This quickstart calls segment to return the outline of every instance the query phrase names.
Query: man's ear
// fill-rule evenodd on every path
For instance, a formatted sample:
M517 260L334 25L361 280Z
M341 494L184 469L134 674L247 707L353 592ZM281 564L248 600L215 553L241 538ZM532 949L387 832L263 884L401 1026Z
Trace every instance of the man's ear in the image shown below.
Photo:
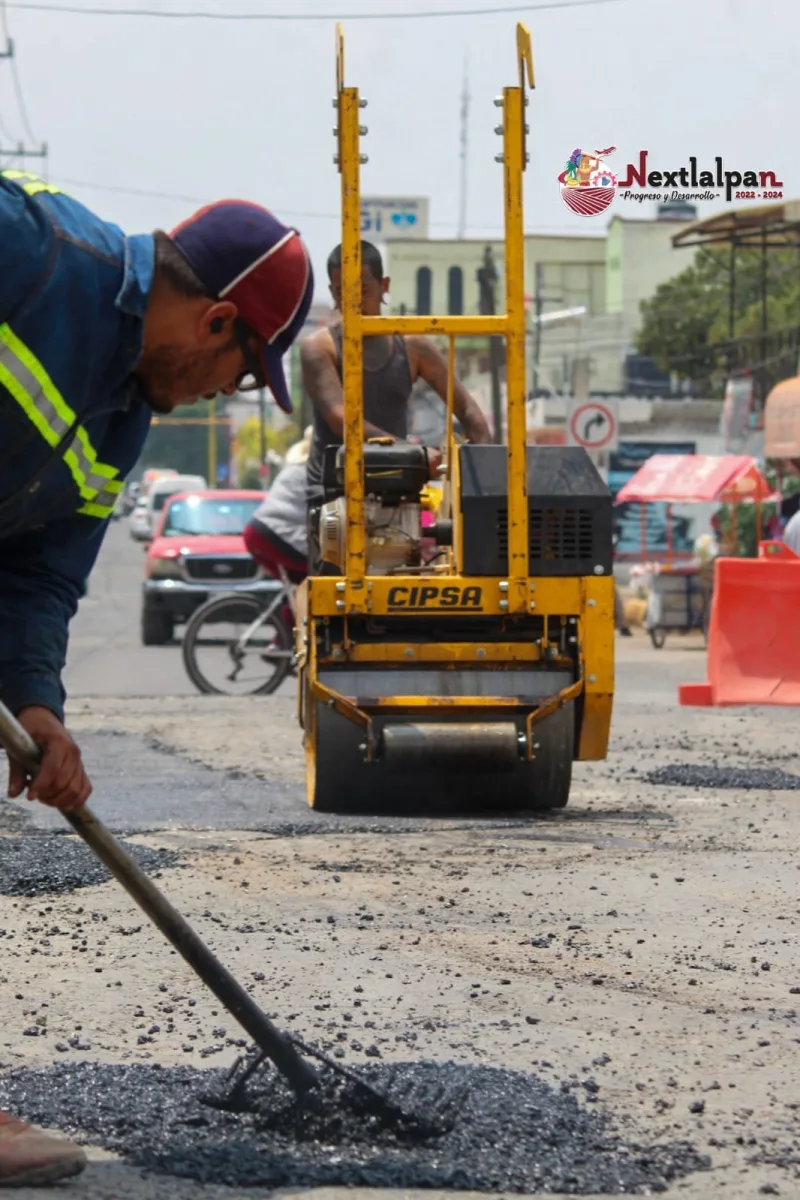
M385 300L388 295L390 291L390 277L384 277L381 282L381 288L382 300L386 301Z
M238 310L236 305L229 301L215 301L208 305L202 314L198 326L198 342L202 345L211 339L221 337L226 341L231 341L234 336L234 323L238 315Z

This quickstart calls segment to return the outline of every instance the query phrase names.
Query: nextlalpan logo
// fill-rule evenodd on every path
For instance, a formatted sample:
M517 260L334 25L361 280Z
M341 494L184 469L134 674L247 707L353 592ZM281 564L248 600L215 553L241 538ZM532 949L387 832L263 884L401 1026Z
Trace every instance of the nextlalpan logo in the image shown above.
M602 159L614 152L615 146L603 150L585 151L579 148L574 150L558 178L563 202L573 211L585 217L599 214L610 205L617 191L625 201L688 201L719 200L722 192L727 203L743 200L783 200L783 183L773 170L727 170L721 156L715 157L713 170L698 166L696 156L690 156L687 164L672 170L648 170L649 150L640 150L638 165L628 162L625 177L620 181Z
M614 152L615 146L602 150L596 150L590 153L579 148L574 150L559 178L562 199L571 210L585 216L595 215L608 207L613 199L617 185L617 178L603 161L604 157Z

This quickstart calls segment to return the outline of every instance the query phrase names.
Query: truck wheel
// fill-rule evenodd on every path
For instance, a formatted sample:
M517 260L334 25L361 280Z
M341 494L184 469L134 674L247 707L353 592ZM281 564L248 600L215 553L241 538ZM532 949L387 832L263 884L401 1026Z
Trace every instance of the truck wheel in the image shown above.
M146 646L167 645L173 640L174 623L170 615L156 611L143 609L141 617L141 643Z

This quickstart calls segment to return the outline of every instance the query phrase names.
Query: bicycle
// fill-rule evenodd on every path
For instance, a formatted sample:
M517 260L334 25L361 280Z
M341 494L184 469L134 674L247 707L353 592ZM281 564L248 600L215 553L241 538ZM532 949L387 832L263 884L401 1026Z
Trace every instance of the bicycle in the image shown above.
M279 567L281 589L264 597L251 593L229 593L210 599L198 608L187 623L182 644L183 662L189 677L202 694L267 695L273 693L287 677L295 674L294 631L296 586L290 581L284 569ZM223 678L218 683L213 681L211 668L217 662ZM291 628L283 615L287 605L293 618ZM218 626L233 627L233 633L221 633ZM267 678L262 678L266 668Z

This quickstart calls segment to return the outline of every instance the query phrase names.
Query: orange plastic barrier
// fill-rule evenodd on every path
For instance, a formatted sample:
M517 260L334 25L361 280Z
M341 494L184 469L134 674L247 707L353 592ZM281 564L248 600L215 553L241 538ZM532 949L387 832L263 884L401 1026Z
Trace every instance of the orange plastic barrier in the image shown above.
M715 565L715 580L708 636L708 683L682 685L679 689L679 703L686 706L773 705L800 706L800 558L782 543L761 543L759 559L719 558Z

